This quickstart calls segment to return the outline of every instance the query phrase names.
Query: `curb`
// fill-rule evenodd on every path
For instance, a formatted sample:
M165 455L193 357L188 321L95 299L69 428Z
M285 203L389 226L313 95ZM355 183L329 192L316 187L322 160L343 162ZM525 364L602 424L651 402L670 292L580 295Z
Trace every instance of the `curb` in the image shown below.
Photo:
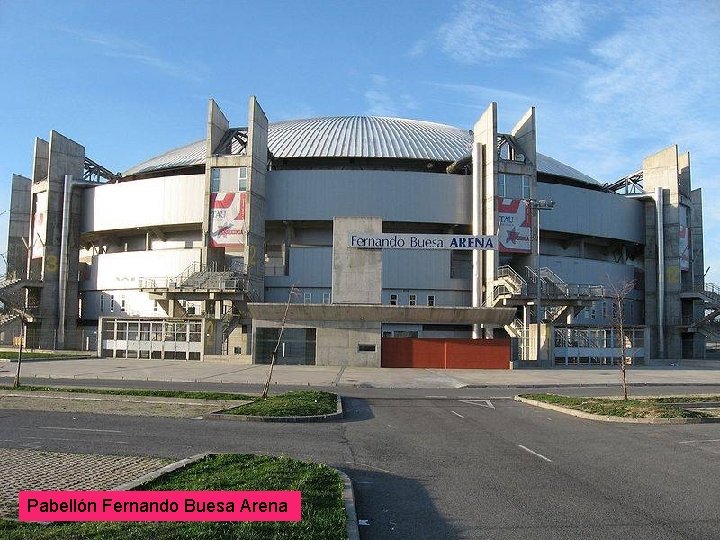
M344 502L347 519L346 527L347 539L350 540L360 540L358 521L355 505L354 493L352 483L347 474L340 470L336 469L340 475L344 484L342 496Z
M594 414L526 398L519 396L515 396L513 400L546 409L552 410L580 418L608 422L638 424L648 424L671 425L708 423L720 423L720 418L635 418L617 417Z
M141 486L164 475L185 467L213 454L206 452L205 453L197 454L179 461L170 464L157 470L144 475L137 479L120 485L109 491L129 491Z
M336 408L336 412L323 415L305 416L286 416L282 417L264 416L239 415L216 412L210 413L203 416L204 419L219 420L229 420L249 422L274 422L297 423L306 423L332 421L342 419L344 415L341 396L336 394L337 401Z
M621 385L618 383L543 383L541 384L471 384L465 385L459 388L477 389L484 388L617 388ZM699 382L695 383L681 382L676 383L654 382L643 382L639 383L629 383L627 387L681 387L685 386L694 387L701 387L705 386L710 387L715 387L720 386L720 383L705 383Z

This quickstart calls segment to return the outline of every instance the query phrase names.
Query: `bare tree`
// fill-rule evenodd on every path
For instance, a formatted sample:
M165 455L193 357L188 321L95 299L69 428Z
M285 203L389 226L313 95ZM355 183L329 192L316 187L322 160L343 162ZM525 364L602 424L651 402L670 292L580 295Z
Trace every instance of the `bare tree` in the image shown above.
M13 388L20 387L20 377L25 330L26 323L33 320L32 315L24 309L25 299L25 290L20 287L13 287L16 281L14 276L6 276L1 280L3 283L3 287L0 291L0 301L2 304L0 311L0 315L6 323L16 318L20 320L20 344L18 352L16 371ZM10 286L5 286L10 282Z
M290 305L293 297L299 294L299 289L293 284L290 289L283 316L281 323L280 330L271 356L271 360L262 395L261 394L261 399L266 399L268 395L269 390L274 367L286 324Z
M613 306L613 317L612 315L613 326L617 334L617 338L620 345L620 358L619 365L621 372L621 378L624 400L628 400L628 389L626 368L627 368L626 348L627 342L625 334L624 321L624 304L629 294L635 288L635 279L617 284L611 282L609 288L611 295Z

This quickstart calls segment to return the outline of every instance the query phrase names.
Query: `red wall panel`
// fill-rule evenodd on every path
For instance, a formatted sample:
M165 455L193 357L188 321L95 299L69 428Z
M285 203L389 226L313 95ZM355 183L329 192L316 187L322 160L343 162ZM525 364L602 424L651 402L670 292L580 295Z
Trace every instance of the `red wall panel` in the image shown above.
M486 369L508 369L510 360L510 341L501 339L481 339L477 340L449 338L382 338L382 352L381 363L382 367L408 368Z

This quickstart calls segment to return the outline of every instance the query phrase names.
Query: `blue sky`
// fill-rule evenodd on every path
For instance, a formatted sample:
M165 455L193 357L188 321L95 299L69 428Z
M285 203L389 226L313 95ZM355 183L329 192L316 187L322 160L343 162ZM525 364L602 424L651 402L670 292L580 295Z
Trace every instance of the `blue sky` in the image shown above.
M720 137L720 5L717 1L605 2L562 0L542 2L469 0L328 2L64 1L0 0L0 202L0 211L8 207L11 173L30 174L34 136L45 137L52 128L85 145L87 156L117 172L165 150L204 137L207 98L214 96L234 125L245 125L248 95L256 95L271 121L327 115L374 114L431 120L469 129L490 101L498 101L500 130L508 130L530 105L537 106L538 150L605 182L639 169L643 157L673 143L690 152L694 187L703 187L706 266L712 266L708 279L720 280L720 160L716 147ZM5 251L7 214L0 216L0 250Z

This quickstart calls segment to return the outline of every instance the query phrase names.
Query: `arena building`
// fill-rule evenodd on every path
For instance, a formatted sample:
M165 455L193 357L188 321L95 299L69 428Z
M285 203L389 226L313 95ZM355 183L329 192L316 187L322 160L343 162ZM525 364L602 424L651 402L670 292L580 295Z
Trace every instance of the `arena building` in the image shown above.
M625 355L640 363L657 358L702 358L720 308L720 292L704 285L701 190L691 188L689 155L672 146L644 159L635 172L606 185L536 150L535 109L529 110L509 133L498 133L497 104L491 104L470 131L431 122L380 117L331 117L270 123L254 97L250 98L246 127L232 127L213 99L208 104L207 138L169 151L116 175L87 157L83 146L53 130L48 141L36 138L32 176L13 176L6 279L0 284L0 299L14 309L1 320L0 336L6 343L22 335L27 347L96 350L104 357L269 362L274 350L279 363L330 365L444 367L507 367L609 364Z

